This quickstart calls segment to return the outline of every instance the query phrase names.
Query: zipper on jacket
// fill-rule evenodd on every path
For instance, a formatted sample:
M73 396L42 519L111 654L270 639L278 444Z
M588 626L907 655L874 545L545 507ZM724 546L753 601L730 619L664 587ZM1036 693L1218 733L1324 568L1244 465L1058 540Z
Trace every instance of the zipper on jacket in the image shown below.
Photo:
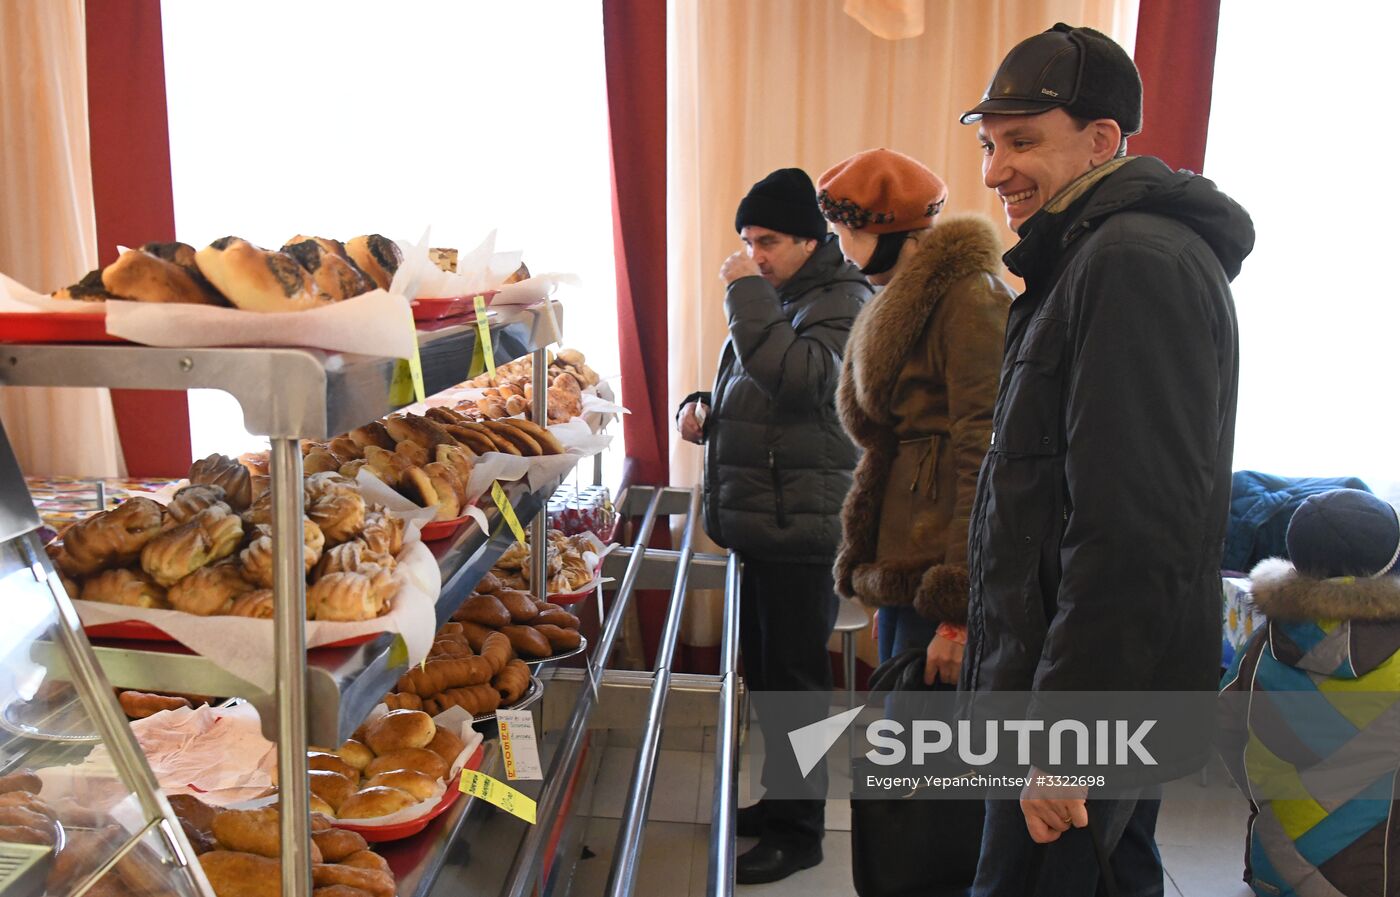
M768 453L768 464L773 484L776 516L779 528L786 528L787 524L780 470L777 465L775 453L772 449Z

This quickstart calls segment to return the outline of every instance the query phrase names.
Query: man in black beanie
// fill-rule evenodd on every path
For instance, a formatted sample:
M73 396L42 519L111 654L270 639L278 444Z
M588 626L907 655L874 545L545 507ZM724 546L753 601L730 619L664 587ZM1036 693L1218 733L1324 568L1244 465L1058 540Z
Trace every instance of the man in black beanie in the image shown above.
M740 554L744 563L740 620L744 674L749 690L811 693L811 706L802 705L800 715L811 723L826 717L833 683L827 647L838 610L832 571L841 533L839 514L858 458L837 417L834 399L848 334L871 288L858 269L846 262L819 209L812 180L799 168L778 169L754 185L739 205L735 225L746 248L728 257L721 269L729 331L712 391L687 396L676 418L683 439L705 446L704 499L705 527L712 540ZM824 762L803 779L787 742L789 725L770 729L759 719L769 751L762 768L766 799L739 812L738 834L761 839L735 863L738 883L773 882L821 861L827 776Z

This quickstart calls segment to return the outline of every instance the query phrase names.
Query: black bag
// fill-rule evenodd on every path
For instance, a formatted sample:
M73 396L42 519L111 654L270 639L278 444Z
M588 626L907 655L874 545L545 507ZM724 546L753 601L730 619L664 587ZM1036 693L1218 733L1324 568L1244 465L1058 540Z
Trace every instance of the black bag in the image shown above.
M901 798L851 799L852 874L857 895L867 897L964 897L973 883L979 855L984 817L984 800L927 799L912 795ZM914 649L892 657L871 674L870 691L956 690L953 685L923 685L924 649ZM878 771L880 767L861 757L852 764L852 782L862 781L867 771Z
M851 799L852 874L857 897L967 897L975 878L985 815L984 800L929 799L910 794L898 799ZM955 686L938 683L930 687L923 683L924 649L912 649L887 660L871 674L870 691L876 692L955 690ZM1089 830L1100 872L1105 897L1118 897L1118 890L1097 821L1090 815ZM852 763L852 781L880 768L862 757Z

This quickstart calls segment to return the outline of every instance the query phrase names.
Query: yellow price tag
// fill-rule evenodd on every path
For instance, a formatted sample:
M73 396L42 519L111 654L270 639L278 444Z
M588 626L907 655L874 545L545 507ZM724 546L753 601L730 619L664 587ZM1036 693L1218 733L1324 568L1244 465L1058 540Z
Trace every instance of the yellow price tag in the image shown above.
M519 543L526 544L526 536L513 508L498 481L492 484L492 496L495 503Z
M425 402L426 398L425 386L420 351L415 337L415 343L412 356L408 360L413 392L416 402L421 403Z
M406 642L401 634L395 634L388 653L387 661L387 665L391 668L401 664L407 664L408 660L408 648Z
M534 800L497 780L476 770L464 769L461 774L460 789L463 793L482 799L531 824L535 824L536 820L537 806Z
M411 369L411 362L401 359L396 362L389 390L390 403L395 406L407 405L414 401L414 387Z
M496 376L496 365L494 359L494 351L491 339L484 297L478 294L474 299L479 347L483 356L486 370L494 380Z

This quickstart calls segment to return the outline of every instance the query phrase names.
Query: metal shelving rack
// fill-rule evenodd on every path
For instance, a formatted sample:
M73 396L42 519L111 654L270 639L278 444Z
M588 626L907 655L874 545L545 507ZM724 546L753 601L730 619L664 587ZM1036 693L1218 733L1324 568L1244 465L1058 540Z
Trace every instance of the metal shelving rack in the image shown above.
M644 727L609 881L610 895L633 893L663 724L717 725L709 894L732 895L738 684L736 670L739 564L737 556L693 554L690 535L698 521L695 491L634 487L618 498L618 514L638 521L631 544L606 556L603 575L617 579L612 602L583 668L547 668L545 700L533 708L542 731L543 782L512 784L538 801L538 825L528 826L478 799L464 798L412 839L379 846L396 874L400 896L558 894L567 891L585 826L577 791L591 792L608 730ZM176 389L221 388L238 398L249 430L271 438L278 595L297 599L276 603L277 693L264 694L194 655L145 648L99 646L92 652L109 681L125 687L238 695L252 699L278 746L282 831L282 893L294 897L310 894L306 744L337 743L356 727L403 670L388 663L391 636L352 648L316 650L308 662L304 644L304 587L300 545L301 491L301 464L299 438L325 439L403 406L401 363L387 359L296 349L163 349L129 346L37 346L0 344L0 385L102 386ZM435 549L443 579L436 620L445 622L513 539L491 508L489 535L474 529ZM719 676L673 673L671 669L686 593L695 589L724 589L725 605ZM672 600L654 671L609 670L609 662L636 589L669 589ZM491 322L495 358L534 357L536 419L546 419L544 346L560 337L543 308L501 311ZM418 334L426 388L429 395L467 379L476 337L474 325L456 325ZM520 519L530 520L534 545L545 544L544 506L556 483L532 493L517 487L511 496ZM687 515L681 551L648 548L659 518ZM504 779L499 744L488 739L482 771ZM545 552L533 552L533 583L544 583Z
M307 759L309 694L317 698L316 734L340 736L353 730L406 666L388 664L390 637L315 661L308 677L301 536L303 511L301 438L322 440L362 425L413 401L403 390L407 363L394 359L294 348L161 348L127 345L0 345L0 385L100 387L181 390L208 388L225 390L240 402L248 431L269 437L274 518L276 705L283 894L304 897L311 892ZM235 694L253 689L196 658L172 653L111 649L99 655L108 676L119 684L183 691L210 686L207 693ZM504 360L533 355L535 420L546 421L545 346L561 338L562 307L553 302L553 314L543 306L495 310L490 329L494 357ZM455 324L418 332L418 341L426 394L436 393L468 379L478 334L474 324ZM509 542L493 537L474 542L468 535L443 555L445 587L436 610L440 621L450 614L484 572ZM531 518L534 545L545 544L545 515L538 513L550 493L519 495L520 517ZM545 551L536 551L533 583L544 584ZM334 695L333 710L322 706Z

